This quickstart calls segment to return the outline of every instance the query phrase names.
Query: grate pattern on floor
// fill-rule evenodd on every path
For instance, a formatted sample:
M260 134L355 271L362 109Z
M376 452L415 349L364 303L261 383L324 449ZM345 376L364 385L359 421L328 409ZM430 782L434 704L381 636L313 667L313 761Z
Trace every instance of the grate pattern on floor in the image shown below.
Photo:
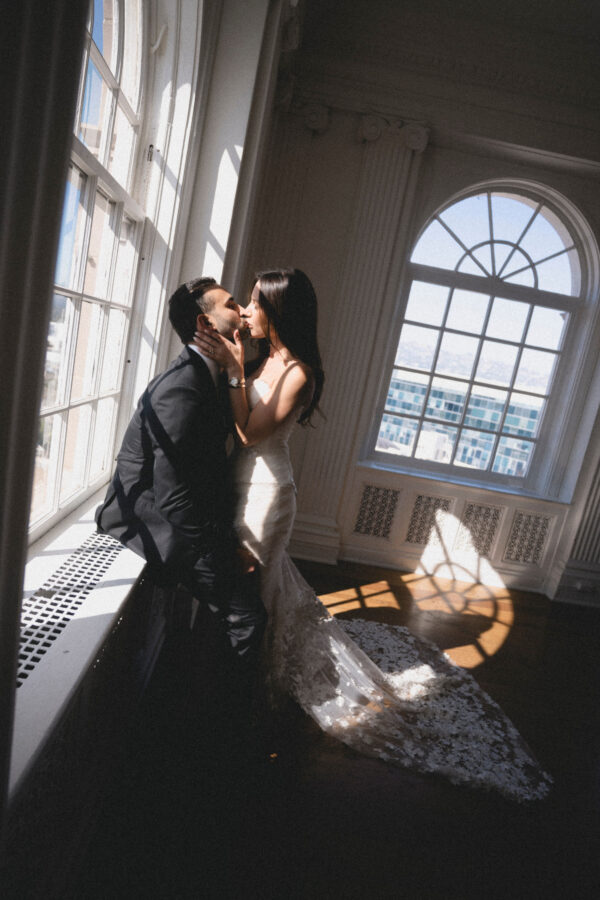
M91 534L68 558L45 583L23 602L17 677L17 687L21 686L70 621L84 600L97 585L123 548L120 543L108 535Z

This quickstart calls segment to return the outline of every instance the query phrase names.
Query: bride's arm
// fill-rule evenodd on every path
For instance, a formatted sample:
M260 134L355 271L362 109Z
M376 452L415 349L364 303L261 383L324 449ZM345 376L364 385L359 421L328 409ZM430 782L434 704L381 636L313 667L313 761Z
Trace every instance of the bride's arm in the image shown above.
M310 376L299 362L291 362L283 374L250 412L244 387L230 387L229 392L230 403L238 437L243 446L251 446L268 437L285 418L302 402L306 400L311 384ZM202 351L209 354L221 366L226 369L228 380L235 379L244 381L244 350L239 331L235 331L233 344L215 331L207 329L196 333L194 341Z
M310 380L303 366L297 362L291 362L278 380L249 412L245 389L230 388L229 393L230 401L239 440L245 446L252 446L268 437L280 423L284 421L297 406L303 402L310 385ZM232 377L228 368L228 378Z

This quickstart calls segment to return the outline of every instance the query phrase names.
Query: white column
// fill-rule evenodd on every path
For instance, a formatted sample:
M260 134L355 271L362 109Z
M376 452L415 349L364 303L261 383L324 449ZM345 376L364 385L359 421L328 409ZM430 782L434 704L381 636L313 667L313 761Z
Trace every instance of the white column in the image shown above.
M386 120L373 116L365 116L360 119L358 138L364 142L364 154L357 194L354 221L347 249L338 299L337 332L324 361L326 381L322 407L327 419L309 436L299 483L299 509L291 550L296 556L335 562L339 549L338 508L354 442L360 405L371 361L371 355L378 328L387 327L387 323L380 320L399 229L407 215L406 202L418 163L418 157L427 144L427 132L421 126Z

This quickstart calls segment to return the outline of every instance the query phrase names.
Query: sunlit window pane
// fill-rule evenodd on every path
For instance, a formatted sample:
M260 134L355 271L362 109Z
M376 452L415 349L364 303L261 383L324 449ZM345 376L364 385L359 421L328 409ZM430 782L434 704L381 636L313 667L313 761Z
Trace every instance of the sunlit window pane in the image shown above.
M401 370L394 370L391 380L386 401L386 410L395 412L408 413L419 415L422 411L429 381L429 377L418 373Z
M554 216L551 223L548 218L548 210L542 210L535 217L519 245L535 262L564 250L571 243L567 234ZM566 239L569 244L564 244ZM560 226L560 231L556 229Z
M530 287L536 287L536 274L534 268L528 267L519 271L513 270L510 274L502 276L508 283L522 285Z
M483 344L476 374L476 380L502 386L508 386L512 379L518 348L510 345L486 340Z
M463 382L439 378L433 378L425 414L429 417L443 420L448 422L459 423L461 419L464 407L468 385Z
M491 248L489 244L485 245L472 250L472 255L477 262L481 265L485 274L489 275L493 275L492 266L492 261Z
M77 289L83 248L86 217L83 201L86 179L83 173L77 167L70 165L65 194L55 277L56 283L62 287Z
M431 367L438 338L438 331L407 324L403 327L396 357L395 364L407 366L414 368L427 370Z
M506 270L508 259L514 252L515 247L511 244L499 241L495 241L493 245L493 249L495 265L496 276L501 272Z
M103 357L100 387L100 393L115 390L120 386L121 363L124 345L127 334L127 316L122 310L112 309L109 314L109 318Z
M543 398L525 394L515 393L511 394L503 430L508 433L524 437L533 438L538 434L545 402Z
M499 443L492 469L495 473L516 477L525 477L527 474L535 445L533 443L513 438L501 437Z
M547 349L559 349L568 323L568 313L542 307L536 307L532 315L526 338L526 343Z
M110 145L108 167L110 172L121 185L127 188L129 179L135 135L134 129L121 109L117 107L112 137Z
M406 312L406 319L423 324L438 325L442 323L448 299L449 288L416 281L412 285Z
M531 258L526 255L518 248L513 248L511 252L508 254L504 263L499 269L497 274L502 278L506 280L511 281L516 278L519 273L523 270L531 269L533 262Z
M69 336L73 315L73 303L66 297L56 293L53 298L45 362L43 390L41 408L45 410L64 402L65 398L68 373L68 357L67 350L69 342Z
M494 443L494 436L483 432L465 429L461 433L457 448L454 463L459 466L485 470L488 468Z
M516 197L510 194L492 193L491 198L493 217L494 239L502 241L507 241L513 244L517 243L534 215L538 204L534 200L524 197Z
M61 479L60 498L61 503L84 486L85 468L90 434L91 418L91 406L88 404L72 408L69 412Z
M473 428L483 428L494 431L499 430L508 394L507 391L491 388L475 384L472 388L464 420L464 424Z
M496 298L493 303L492 309L486 332L488 337L519 342L522 337L529 310L528 304L500 298Z
M110 67L114 74L116 74L118 55L118 2L114 0L94 0L94 13L92 37L97 47Z
M578 257L576 251L572 250L545 262L539 263L536 267L538 278L538 287L542 290L569 295L574 295L580 292L580 270Z
M125 216L121 222L112 292L112 301L122 305L130 305L132 301L132 289L134 270L136 259L136 223Z
M556 354L524 348L515 382L516 389L523 389L541 393L548 393L556 360Z
M479 343L477 339L472 337L446 332L442 339L436 369L437 373L467 378L471 376L475 357Z
M142 20L141 0L131 0L125 5L124 24L124 43L127 49L122 61L121 86L124 93L134 112L138 111L140 91L140 79L142 54L141 50Z
M59 414L39 418L32 496L31 515L32 521L37 521L52 511L54 500L54 490L56 483L56 476L60 454L61 434L61 418Z
M490 239L490 232L487 194L479 194L457 202L440 214L440 219L442 219L469 249Z
M434 221L425 231L415 247L411 258L412 262L438 266L444 269L455 269L464 252L461 246L438 221Z
M450 463L458 429L431 422L423 421L415 453L416 458L443 463Z
M95 157L102 161L104 156L104 146L111 110L112 94L93 62L89 59L81 116L81 123L78 137L88 148Z
M104 195L98 192L96 196L86 267L84 289L85 293L101 297L107 297L112 258L115 247L114 218L115 204L110 202Z
M490 274L481 264L477 262L475 258L469 254L465 254L461 260L457 268L457 271L464 273L475 275L480 277Z
M95 303L83 301L81 305L71 392L71 401L76 401L90 396L94 393L95 378L98 365L103 312L101 307Z
M402 456L411 456L419 424L415 421L387 414L383 414L376 447L377 450L396 454Z
M94 437L91 454L89 478L92 482L111 470L113 462L111 453L114 415L116 407L115 397L108 397L98 401L95 420Z
M457 288L453 293L446 325L449 328L478 334L482 331L489 301L489 296L478 293Z

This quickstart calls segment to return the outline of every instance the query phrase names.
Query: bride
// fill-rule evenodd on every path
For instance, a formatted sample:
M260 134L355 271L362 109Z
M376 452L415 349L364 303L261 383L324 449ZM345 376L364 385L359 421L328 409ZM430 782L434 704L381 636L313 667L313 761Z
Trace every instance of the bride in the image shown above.
M280 269L261 273L254 282L250 303L241 314L262 352L244 371L244 346L238 330L232 343L215 332L198 332L195 340L202 352L209 352L227 370L231 406L238 442L234 468L238 494L236 526L241 543L259 560L262 598L269 616L265 644L265 668L271 702L288 694L328 733L358 751L418 771L442 774L453 782L494 789L517 801L544 798L552 781L540 768L511 722L468 674L452 663L438 648L401 627L356 620L346 622L332 618L286 553L296 513L296 492L287 444L296 423L308 424L319 402L324 380L317 340L317 301L310 279L299 269Z

